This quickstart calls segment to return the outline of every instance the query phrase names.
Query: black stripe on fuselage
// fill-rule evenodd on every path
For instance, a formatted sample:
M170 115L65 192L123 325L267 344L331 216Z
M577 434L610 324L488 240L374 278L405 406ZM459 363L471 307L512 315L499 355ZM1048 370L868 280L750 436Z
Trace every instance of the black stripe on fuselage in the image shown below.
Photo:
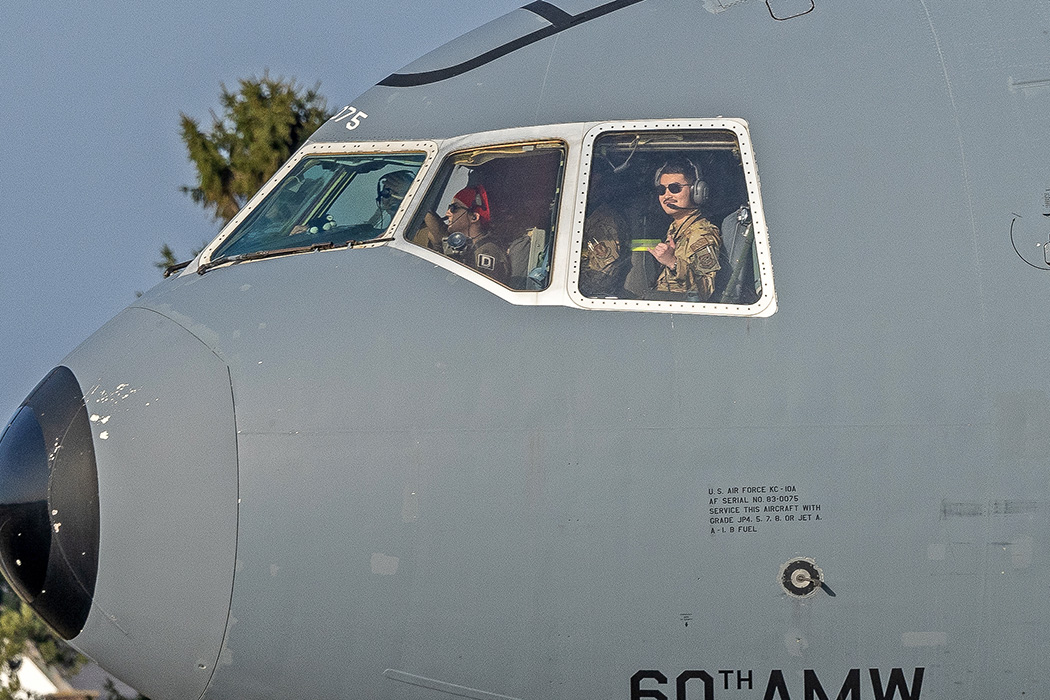
M547 20L552 25L560 29L566 28L572 24L573 20L573 16L545 0L537 0L525 6L522 9L532 12Z
M615 0L576 15L571 15L550 3L543 0L538 0L520 8L529 11L550 22L550 26L535 31L513 40L456 65L441 69L409 74L394 73L377 84L381 86L392 87L413 87L432 83L451 78L479 67L519 49L582 23L589 21L637 3L643 0Z

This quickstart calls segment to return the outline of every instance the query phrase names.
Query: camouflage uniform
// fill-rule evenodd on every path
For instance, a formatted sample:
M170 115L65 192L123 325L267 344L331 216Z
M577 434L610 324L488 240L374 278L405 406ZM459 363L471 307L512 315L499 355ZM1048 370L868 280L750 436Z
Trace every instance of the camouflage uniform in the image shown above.
M584 228L584 241L581 253L579 286L581 293L588 297L617 296L622 294L623 279L630 261L630 255L623 239L623 233L626 229L622 218L614 210L601 205L586 217Z
M442 241L444 254L465 264L485 275L503 284L508 283L509 267L506 251L499 246L491 234L485 233L475 239L468 239L467 245L461 250L455 250L449 247L446 239Z
M676 265L674 269L664 267L657 280L655 289L659 291L688 293L697 292L699 301L708 301L714 290L715 273L721 268L718 260L721 240L718 228L701 216L697 211L687 217L682 223L672 222L668 230L668 238L675 243Z

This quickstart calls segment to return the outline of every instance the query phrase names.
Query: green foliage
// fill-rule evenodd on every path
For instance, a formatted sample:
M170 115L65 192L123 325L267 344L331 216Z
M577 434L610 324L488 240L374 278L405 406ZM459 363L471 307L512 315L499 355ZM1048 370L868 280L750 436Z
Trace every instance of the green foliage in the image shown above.
M36 700L38 696L22 688L18 677L14 674L13 670L9 670L10 676L5 686L0 686L0 700Z
M180 266L184 267L186 262L195 258L206 246L208 242L204 241L198 246L194 248L186 259L180 262L177 258L172 248L165 243L160 250L161 259L152 264L162 271L167 277L169 268L176 266ZM137 292L136 296L142 296L143 292Z
M18 601L4 584L2 588L3 605L0 609L0 664L8 671L10 676L6 686L0 687L0 700L10 700L29 697L29 693L23 689L14 673L28 644L32 642L44 663L57 668L65 677L75 675L87 660L55 635L25 603Z
M24 650L26 642L33 642L44 662L61 670L64 674L73 675L78 671L85 661L83 657L57 637L50 630L25 603L20 603L17 608L4 608L0 614L0 658L6 661L21 654Z
M203 133L198 122L182 113L181 118L182 137L198 175L196 186L181 188L223 224L234 217L245 203L313 132L331 116L324 99L315 88L304 91L292 80L274 79L264 72L263 78L240 79L238 91L232 92L223 84L221 94L222 116L212 113L211 132Z
M178 261L173 250L166 242L162 247L160 252L161 256L161 260L154 262L154 266L162 270L162 271L169 267L178 263Z
M318 93L319 85L305 91L292 80L273 79L264 71L263 78L240 79L238 92L231 92L223 83L221 92L222 116L212 113L212 129L205 134L198 121L180 113L182 138L188 149L188 157L197 170L197 184L192 187L185 186L180 189L212 214L213 218L223 225L233 218L247 201L306 140L320 126L334 114L326 109L326 100ZM166 244L160 250L161 259L152 263L162 271L179 262L172 248ZM192 252L190 258L197 256L205 243Z

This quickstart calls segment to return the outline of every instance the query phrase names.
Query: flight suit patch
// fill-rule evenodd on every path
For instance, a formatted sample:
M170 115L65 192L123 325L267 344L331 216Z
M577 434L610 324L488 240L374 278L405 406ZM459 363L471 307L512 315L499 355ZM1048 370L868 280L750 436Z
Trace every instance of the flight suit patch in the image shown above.
M493 255L480 253L476 256L477 268L480 270L486 270L493 271L495 267L495 259Z
M708 246L695 254L695 263L697 270L701 273L710 273L719 270L721 266L714 251L712 246Z

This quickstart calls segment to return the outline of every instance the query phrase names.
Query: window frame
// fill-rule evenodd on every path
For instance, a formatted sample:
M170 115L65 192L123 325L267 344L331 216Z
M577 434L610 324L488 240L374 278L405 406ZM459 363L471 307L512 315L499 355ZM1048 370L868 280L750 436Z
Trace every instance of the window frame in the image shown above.
M383 237L329 249L336 252L350 248L388 246L427 261L513 305L558 306L589 310L632 311L740 317L768 317L776 312L777 306L768 234L757 167L747 121L738 118L645 120L557 123L480 132L428 140L395 140L360 142L314 142L303 145L179 275L193 274L210 262L212 255L305 156L383 154L411 151L425 153L425 158ZM589 298L579 292L580 258L594 143L599 136L614 131L665 131L672 130L716 130L733 132L737 139L755 235L755 248L763 294L754 304L744 305L700 302ZM435 184L445 160L457 152L541 141L561 143L565 151L553 243L554 250L547 288L540 290L514 290L447 256L411 242L405 238L419 203Z
M546 150L559 153L561 159L553 195L555 207L552 231L546 231L550 241L551 258L545 285L540 289L517 288L498 281L473 268L462 260L443 255L446 259L453 260L458 266L496 282L500 287L516 294L546 291L555 285L554 267L558 257L558 234L562 227L562 207L566 194L566 174L570 152L569 145L564 138L549 137L524 139L510 141L502 140L490 145L481 145L444 151L440 160L434 167L434 174L426 189L419 197L419 203L424 204L437 186L447 190L456 168L470 167L453 161L466 153L498 152L502 149L521 149L522 153L505 153L506 158L522 157L526 148L531 147L538 153ZM406 217L406 228L400 231L399 239L418 247L427 248L407 238L421 218L421 212L417 209L411 217ZM440 205L445 199L435 199Z
M183 275L195 273L202 266L211 262L212 255L237 229L241 224L305 157L323 155L350 155L385 154L411 152L423 153L425 157L408 191L395 212L384 236L373 240L337 246L330 249L308 252L326 252L330 250L343 250L349 247L371 247L388 242L398 229L416 194L424 182L438 152L437 141L396 141L331 143L323 142L305 144L288 159L267 182L223 228L182 273ZM243 260L235 264L253 261Z
M622 121L601 123L593 126L584 135L580 159L572 224L572 241L567 253L570 265L566 291L574 304L585 309L592 309L686 313L691 314L748 317L767 317L776 312L777 307L768 234L762 201L760 183L747 121L736 118L711 119ZM763 293L755 303L747 305L700 302L594 298L583 295L579 289L581 252L584 238L584 223L590 177L594 156L594 145L599 136L614 131L634 132L653 131L732 131L738 140L741 161L754 230L755 249Z
M574 209L580 144L586 131L595 123L558 123L473 133L441 139L436 157L427 163L427 172L419 176L414 186L417 190L416 203L424 199L427 192L437 184L436 180L448 158L462 151L488 149L538 142L558 143L565 149L556 216L557 227L553 241L553 257L547 286L541 290L518 290L510 288L456 260L408 240L409 227L417 211L413 209L412 216L402 216L392 231L393 240L385 244L432 263L464 280L480 287L510 304L521 306L575 306L566 295L565 285L570 263L566 254L572 235L572 213Z

